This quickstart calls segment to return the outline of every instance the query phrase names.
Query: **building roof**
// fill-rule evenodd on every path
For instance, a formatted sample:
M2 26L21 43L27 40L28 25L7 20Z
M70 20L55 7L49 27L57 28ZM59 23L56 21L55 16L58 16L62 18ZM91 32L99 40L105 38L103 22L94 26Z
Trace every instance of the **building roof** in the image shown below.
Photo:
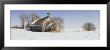
M40 19L35 19L37 20L35 20L30 24L34 24Z

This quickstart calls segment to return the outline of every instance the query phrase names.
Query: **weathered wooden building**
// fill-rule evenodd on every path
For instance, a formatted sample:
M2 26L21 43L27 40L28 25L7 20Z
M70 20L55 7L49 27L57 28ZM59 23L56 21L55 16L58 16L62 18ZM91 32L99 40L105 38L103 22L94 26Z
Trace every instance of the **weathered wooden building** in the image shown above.
M41 18L36 18L36 15L34 18L33 16L31 20L27 17L24 18L24 29L32 31L43 32L59 32L63 31L63 26L64 25L60 25L64 23L60 20L58 21L56 17L56 19L52 17L50 17L50 13L47 13L47 17ZM59 17L58 19L60 19ZM62 28L60 27L62 26Z

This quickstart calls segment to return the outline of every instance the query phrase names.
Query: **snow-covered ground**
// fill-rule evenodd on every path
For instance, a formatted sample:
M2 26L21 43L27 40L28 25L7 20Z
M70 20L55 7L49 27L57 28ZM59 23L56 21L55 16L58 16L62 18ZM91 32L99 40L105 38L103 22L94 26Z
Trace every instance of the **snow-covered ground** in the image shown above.
M11 40L99 40L100 38L100 32L98 31L93 31L95 32L91 31L89 32L79 31L75 30L77 31L74 31L67 29L63 32L35 32L27 31L23 29L11 29Z

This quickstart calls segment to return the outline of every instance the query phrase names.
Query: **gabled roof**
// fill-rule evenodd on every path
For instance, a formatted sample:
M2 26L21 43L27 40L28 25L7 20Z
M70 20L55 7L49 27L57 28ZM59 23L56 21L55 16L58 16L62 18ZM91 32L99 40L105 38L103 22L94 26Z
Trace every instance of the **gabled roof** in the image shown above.
M37 19L35 20L31 23L32 25L37 24L39 25L43 23L44 22L48 21L51 17L45 17L41 19Z
M34 24L40 19L35 19L37 20L35 20L30 24Z

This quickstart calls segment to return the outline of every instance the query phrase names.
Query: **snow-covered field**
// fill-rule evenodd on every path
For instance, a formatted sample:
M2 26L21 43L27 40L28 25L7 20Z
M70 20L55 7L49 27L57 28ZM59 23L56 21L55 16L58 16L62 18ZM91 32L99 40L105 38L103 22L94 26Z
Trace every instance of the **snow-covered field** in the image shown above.
M72 30L68 31L70 30L66 30L63 32L35 32L27 31L23 29L11 29L11 40L99 40L100 38L100 32L98 31L92 32L91 30L91 32L77 31L70 31Z

